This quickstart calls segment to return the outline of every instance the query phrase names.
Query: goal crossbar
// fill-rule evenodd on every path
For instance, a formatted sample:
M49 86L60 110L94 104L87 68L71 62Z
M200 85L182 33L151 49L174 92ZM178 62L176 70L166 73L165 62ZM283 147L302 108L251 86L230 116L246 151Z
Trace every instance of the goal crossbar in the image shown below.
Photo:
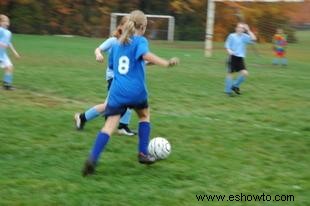
M146 14L146 17L153 18L169 19L168 20L168 32L167 37L168 41L174 41L174 35L175 23L175 19L173 16L167 15L158 15ZM110 20L110 31L111 35L112 33L116 28L117 24L117 17L120 16L125 16L129 14L130 13L111 13Z

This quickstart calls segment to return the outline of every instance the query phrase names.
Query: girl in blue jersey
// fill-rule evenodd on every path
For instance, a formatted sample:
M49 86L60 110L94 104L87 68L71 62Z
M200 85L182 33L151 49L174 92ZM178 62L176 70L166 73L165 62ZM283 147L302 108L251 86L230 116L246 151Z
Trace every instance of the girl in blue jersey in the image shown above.
M148 46L148 41L142 35L144 34L147 24L147 19L143 12L136 10L131 12L126 23L118 44L113 45L109 59L110 68L113 68L114 72L114 78L109 92L105 114L107 118L104 126L98 134L95 143L82 171L82 175L85 176L93 174L100 155L104 149L110 137L117 125L122 115L126 112L127 108L133 108L136 112L139 118L138 134L139 138L138 151L138 161L143 164L151 164L155 162L155 158L149 155L147 150L151 128L150 125L150 115L148 103L148 94L145 81L145 61L158 65L166 67L174 66L178 63L178 59L174 58L167 60L161 58L150 52Z
M1 14L0 17L0 67L4 69L3 86L3 88L7 90L11 90L13 89L12 85L13 79L13 65L10 59L7 54L7 48L10 48L14 55L18 58L20 58L19 54L18 53L11 42L12 33L8 30L8 28L10 24L9 18L6 16Z
M227 75L225 81L225 92L228 96L232 96L232 92L233 90L236 94L240 94L240 87L241 83L245 81L246 76L248 76L248 72L245 66L244 60L246 53L246 45L256 40L256 37L253 32L252 33L247 24L242 23L238 23L235 29L236 31L235 33L231 33L228 37L225 43L225 47L229 55L227 65ZM239 75L235 81L233 81L233 76L232 76L234 72L239 72Z
M124 16L121 20L117 28L112 37L109 38L102 43L99 47L95 49L95 53L96 59L97 61L102 63L104 59L102 52L105 52L110 53L113 44L115 44L122 33L122 28L124 24L125 24L127 20L127 16ZM91 120L97 117L104 112L106 106L106 102L102 103L104 104L99 104L94 106L86 111L80 114L81 113L76 113L74 117L75 121L76 128L79 130L83 129L86 122ZM118 127L118 133L126 135L131 136L135 135L135 132L131 131L128 126L129 123L131 118L131 109L128 109L125 114L124 114L120 120L120 123ZM112 69L108 66L106 72L106 79L108 83L108 89L109 91L114 75L114 73Z

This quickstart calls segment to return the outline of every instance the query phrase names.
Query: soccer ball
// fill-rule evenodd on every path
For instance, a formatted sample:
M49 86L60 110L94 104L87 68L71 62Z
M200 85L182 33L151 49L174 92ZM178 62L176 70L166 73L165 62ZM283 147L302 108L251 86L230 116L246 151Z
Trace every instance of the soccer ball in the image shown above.
M171 151L171 146L167 139L166 139L162 137L155 137L149 142L148 149L149 154L153 156L157 159L159 160L164 159L166 159L169 155Z

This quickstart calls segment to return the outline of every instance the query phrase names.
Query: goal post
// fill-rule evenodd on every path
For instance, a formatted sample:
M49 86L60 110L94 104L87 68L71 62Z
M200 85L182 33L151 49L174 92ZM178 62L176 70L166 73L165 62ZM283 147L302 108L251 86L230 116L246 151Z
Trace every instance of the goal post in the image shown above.
M208 0L207 14L206 17L206 26L205 45L205 56L207 57L211 57L212 55L213 43L213 39L214 31L213 33L214 24L215 12L216 2L223 2L227 1L234 2L264 2L268 3L275 2L304 2L304 0Z
M173 16L165 15L156 15L146 14L146 17L162 19L167 19L168 21L168 25L167 40L170 41L174 41L174 37L175 23L175 19ZM117 26L117 17L120 17L128 15L128 13L111 13L110 18L110 33L111 35L116 28Z

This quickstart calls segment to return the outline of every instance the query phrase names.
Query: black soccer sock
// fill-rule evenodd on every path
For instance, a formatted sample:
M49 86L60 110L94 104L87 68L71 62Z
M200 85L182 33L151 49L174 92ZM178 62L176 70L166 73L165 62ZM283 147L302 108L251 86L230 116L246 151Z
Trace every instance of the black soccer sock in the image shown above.
M79 114L81 115L79 116L82 123L88 122L87 121L87 120L85 116L85 113L81 113L83 114Z
M119 123L118 129L122 129L127 127L128 125L129 124Z

